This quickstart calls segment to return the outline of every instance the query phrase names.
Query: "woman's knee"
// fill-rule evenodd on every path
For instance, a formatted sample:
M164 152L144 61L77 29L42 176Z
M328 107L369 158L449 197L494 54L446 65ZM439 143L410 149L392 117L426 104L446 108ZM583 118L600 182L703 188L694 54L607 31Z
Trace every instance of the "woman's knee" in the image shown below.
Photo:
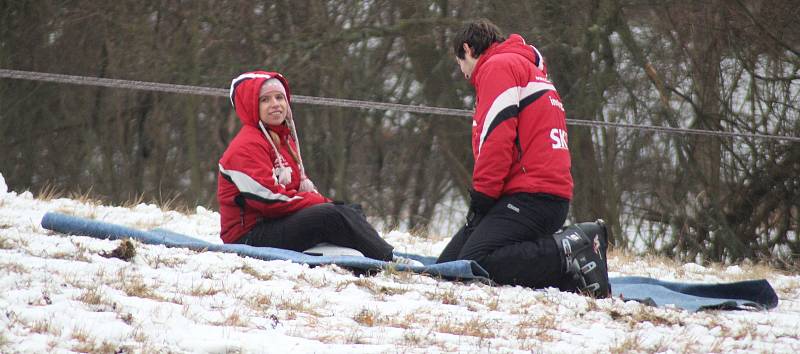
M322 215L332 215L337 214L336 208L334 204L328 203L323 203L314 205L302 210L303 211L309 214Z
M303 210L303 218L308 222L317 225L323 230L320 231L331 231L342 227L344 223L342 215L337 209L335 205L328 203L321 204L318 204L307 208Z

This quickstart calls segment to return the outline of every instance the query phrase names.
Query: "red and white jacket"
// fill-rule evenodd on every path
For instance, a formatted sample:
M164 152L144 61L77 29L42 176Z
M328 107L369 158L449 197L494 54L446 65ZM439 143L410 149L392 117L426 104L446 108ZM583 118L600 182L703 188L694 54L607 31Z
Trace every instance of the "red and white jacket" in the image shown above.
M548 81L542 58L534 47L526 44L521 36L512 34L505 42L492 44L479 58L475 66L470 80L477 92L476 110L473 119L472 142L475 164L473 174L473 189L493 198L520 192L549 194L568 199L572 199L573 185L570 155L567 145L567 133L565 112L560 98L552 82Z
M279 151L291 169L291 182L285 185L279 184L273 163L276 159L275 152L264 133L259 127L259 91L265 80L275 77L281 81L287 93L287 100L291 105L290 90L287 81L280 73L257 71L243 74L232 81L230 94L232 103L239 118L244 125L231 142L219 161L217 197L220 209L221 223L221 238L226 243L233 243L263 219L280 218L310 206L331 201L315 191L309 192L299 192L301 178L298 163L287 149L288 144L297 152L297 147L287 127L268 128L280 136L282 143Z

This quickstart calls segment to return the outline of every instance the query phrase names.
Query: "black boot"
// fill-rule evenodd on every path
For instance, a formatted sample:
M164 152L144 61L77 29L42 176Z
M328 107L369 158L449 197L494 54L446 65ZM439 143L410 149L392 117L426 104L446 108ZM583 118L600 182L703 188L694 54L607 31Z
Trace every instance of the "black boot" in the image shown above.
M573 280L575 285L580 292L596 298L605 298L611 296L611 290L608 278L608 270L606 257L607 245L607 233L605 223L600 219L595 222L586 222L572 225L558 232L553 236L564 260L562 270Z

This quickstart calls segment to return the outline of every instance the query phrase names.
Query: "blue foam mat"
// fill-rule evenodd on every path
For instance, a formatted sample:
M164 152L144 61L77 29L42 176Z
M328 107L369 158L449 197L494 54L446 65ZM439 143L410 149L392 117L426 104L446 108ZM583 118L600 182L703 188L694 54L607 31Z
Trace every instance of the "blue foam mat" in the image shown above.
M287 260L298 263L308 264L312 266L334 264L345 267L366 270L374 270L391 268L402 271L409 271L443 277L447 279L474 280L484 281L488 279L488 273L474 261L462 260L437 264L429 263L422 267L387 262L364 257L348 256L315 256L289 250L265 247L256 247L238 244L215 244L177 233L162 229L156 229L149 231L143 231L108 223L66 215L58 213L49 212L44 215L41 223L43 228L67 234L87 236L104 239L113 239L132 238L144 243L203 250L234 253L244 256L265 260ZM409 258L421 258L409 254Z
M389 268L427 274L453 280L473 280L488 282L488 274L477 262L464 260L435 264L436 258L404 253L394 254L421 261L425 266L412 266L387 262L364 257L346 256L315 256L289 250L234 244L219 244L211 243L188 236L162 229L143 231L108 223L51 212L43 217L41 224L44 228L66 234L89 236L104 239L133 238L143 243L210 251L229 252L244 256L265 260L287 260L313 266L334 264L345 267L368 271ZM777 306L778 300L777 294L766 280L754 280L730 283L711 284L671 282L643 277L611 277L610 281L614 296L629 300L633 300L656 306L671 305L691 311L714 309L771 309Z

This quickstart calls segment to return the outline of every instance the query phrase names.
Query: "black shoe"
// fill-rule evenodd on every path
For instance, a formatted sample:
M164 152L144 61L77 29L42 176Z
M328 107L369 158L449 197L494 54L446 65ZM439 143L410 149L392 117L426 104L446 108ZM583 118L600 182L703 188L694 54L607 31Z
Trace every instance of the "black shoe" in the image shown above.
M607 233L605 223L601 220L594 222L585 222L569 226L553 235L554 239L562 254L564 261L562 270L573 280L575 285L580 292L596 298L605 298L611 296L611 290L608 278L608 270L606 257L607 247Z

